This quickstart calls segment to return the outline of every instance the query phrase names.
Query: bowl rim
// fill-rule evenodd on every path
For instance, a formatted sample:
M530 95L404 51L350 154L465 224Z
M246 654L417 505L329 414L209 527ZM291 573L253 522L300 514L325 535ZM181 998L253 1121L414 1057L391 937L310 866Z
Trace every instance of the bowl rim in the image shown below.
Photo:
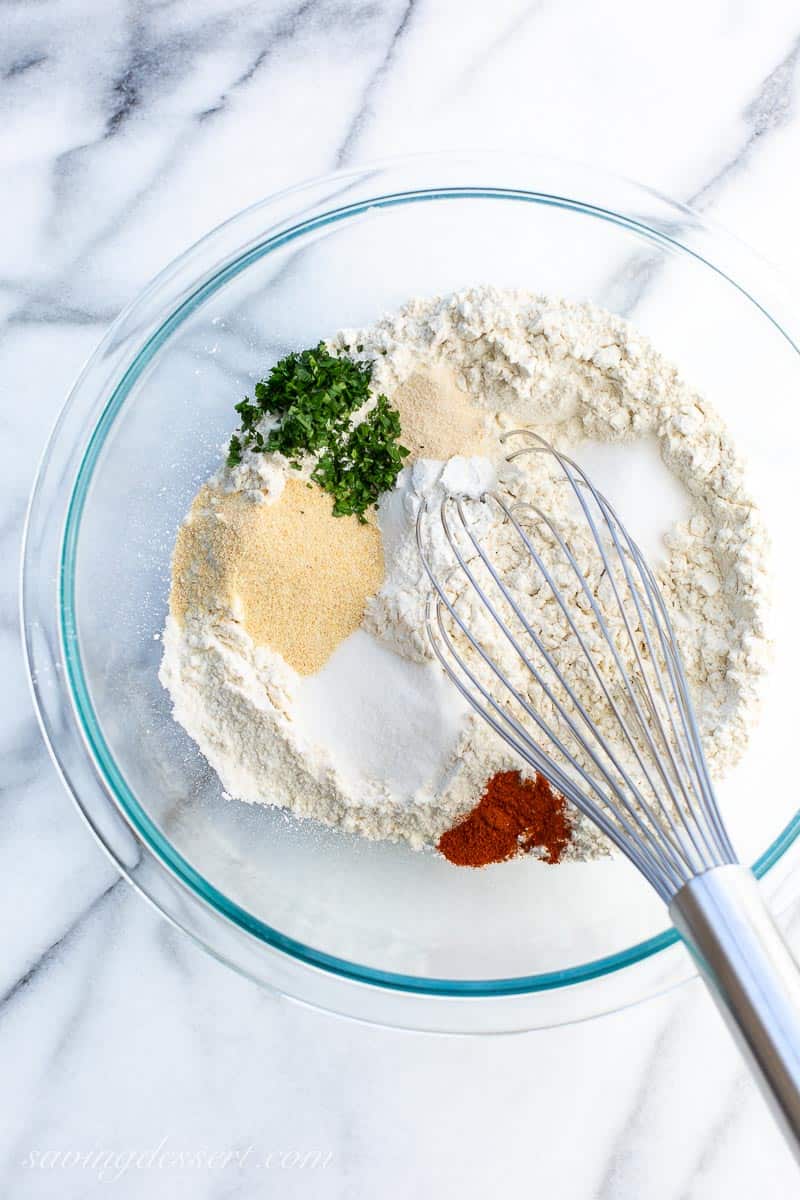
M728 242L734 241L690 210L630 181L618 181L682 218L676 229L569 195L534 189L452 184L374 194L265 229L262 238L243 243L177 299L128 359L90 431L69 493L60 544L56 619L65 686L83 744L107 793L136 836L168 871L204 904L258 940L304 963L353 981L396 991L453 998L528 995L583 983L621 971L678 943L678 934L671 928L615 953L572 967L533 975L490 980L442 979L384 971L349 961L294 939L255 917L207 881L170 842L139 804L115 761L95 713L83 670L74 612L75 558L81 518L94 468L109 432L133 385L174 331L209 297L252 264L277 249L328 225L377 209L407 204L459 200L499 200L559 207L613 223L672 250L691 255L743 294L799 354L798 345L782 322L751 291L689 243L698 228ZM267 215L276 202L289 200L293 209L297 198L324 185L324 190L403 165L441 164L443 156L410 156L321 176L269 196L212 230L164 269L118 317L93 355L69 396L41 462L32 493L23 546L23 573L29 571L29 529L65 411L76 402L82 383L108 348L126 343L148 298L170 290L176 276L217 245L219 238L250 216ZM65 772L48 722L44 720L28 626L31 619L24 580L21 605L26 658L34 699L46 742L77 805L87 815L80 795ZM760 856L752 869L761 878L781 859L800 833L799 811ZM101 834L100 841L126 875L130 874Z

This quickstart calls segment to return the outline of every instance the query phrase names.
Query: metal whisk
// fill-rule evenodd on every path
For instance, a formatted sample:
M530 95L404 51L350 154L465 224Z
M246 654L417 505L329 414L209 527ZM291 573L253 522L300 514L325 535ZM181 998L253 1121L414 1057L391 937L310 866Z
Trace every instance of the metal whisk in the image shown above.
M678 644L655 576L616 513L578 464L530 430L517 430L503 439L522 439L506 461L530 454L543 455L549 489L563 489L571 507L568 519L559 504L559 521L539 503L516 501L489 491L475 500L453 494L419 509L416 541L431 585L426 628L436 657L459 692L506 743L609 836L658 892L770 1099L796 1153L800 1157L800 973L762 899L753 873L739 864L718 809ZM506 525L504 545L515 553L512 572L498 564L497 525ZM566 638L571 652L565 659L556 646ZM533 596L540 616L530 614ZM571 663L569 676L559 661Z

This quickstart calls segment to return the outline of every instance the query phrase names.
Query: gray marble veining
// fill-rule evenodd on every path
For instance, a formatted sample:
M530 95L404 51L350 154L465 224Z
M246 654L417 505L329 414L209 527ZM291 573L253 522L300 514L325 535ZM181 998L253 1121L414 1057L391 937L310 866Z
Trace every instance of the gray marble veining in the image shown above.
M363 1028L274 999L215 963L158 919L118 878L73 812L41 743L28 697L17 630L16 567L24 505L39 454L68 387L111 319L155 271L230 213L304 176L397 152L472 145L532 148L604 165L710 212L800 280L800 244L797 240L800 18L789 0L758 7L720 0L672 4L668 14L630 0L608 7L585 0L460 4L455 0L176 1L4 4L0 55L0 154L5 238L0 256L0 341L3 510L0 519L0 887L4 951L0 965L0 1195L16 1198L75 1195L231 1197L263 1195L340 1197L422 1195L555 1195L561 1200L695 1200L795 1195L797 1173L707 999L697 985L601 1021L522 1037L460 1041ZM310 1179L302 1170L232 1168L163 1173L132 1167L63 1171L34 1168L31 1155L45 1150L148 1151L164 1140L179 1150L322 1151L331 1160ZM645 269L630 282L632 305L648 277Z

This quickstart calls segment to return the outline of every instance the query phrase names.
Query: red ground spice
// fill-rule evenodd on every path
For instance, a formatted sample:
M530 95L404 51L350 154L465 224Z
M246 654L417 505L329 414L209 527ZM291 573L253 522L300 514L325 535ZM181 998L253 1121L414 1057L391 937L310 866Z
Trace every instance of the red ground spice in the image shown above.
M538 848L544 851L544 860L552 865L559 862L570 841L572 831L565 800L552 790L546 779L538 774L534 780L524 780L517 770L496 773L487 783L485 792L477 806L457 825L443 834L438 843L438 849L450 862L460 866L479 867L509 859Z

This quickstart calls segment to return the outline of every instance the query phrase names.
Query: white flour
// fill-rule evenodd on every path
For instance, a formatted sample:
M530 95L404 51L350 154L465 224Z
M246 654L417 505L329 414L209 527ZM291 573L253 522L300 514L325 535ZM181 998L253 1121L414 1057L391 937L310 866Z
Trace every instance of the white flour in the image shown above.
M170 616L163 635L164 651L160 679L173 698L175 718L192 737L219 776L227 795L246 802L274 804L372 838L404 838L416 848L436 840L443 828L436 796L445 783L462 725L463 707L448 695L449 684L432 664L409 664L360 632L345 640L318 675L301 678L270 650L256 646L234 618L196 612L187 615L183 628Z
M765 535L729 436L714 412L661 356L622 319L586 305L479 287L444 299L417 300L365 330L342 332L330 343L373 362L373 392L391 394L412 375L447 366L463 390L486 411L487 432L531 425L581 459L581 443L646 441L658 447L661 458L688 492L688 516L669 530L658 576L680 640L713 774L717 778L742 754L757 711L760 685L767 664ZM360 632L342 644L319 674L301 681L274 653L254 646L234 617L195 611L183 626L167 622L162 678L174 700L176 717L198 743L231 795L252 802L275 803L371 837L403 838L415 845L433 842L478 801L488 776L519 764L493 734L460 708L455 691L440 677L422 632L426 586L416 551L414 524L420 500L442 488L479 495L493 480L492 465L481 459L453 460L446 466L422 460L403 471L397 490L381 499L378 516L387 567L386 583L365 610L364 628L395 652L386 656ZM500 529L495 546L498 558L548 637L564 671L581 678L574 645L560 635L545 593L521 568ZM236 472L220 471L216 483L275 500L288 470L281 458L247 453ZM560 496L532 459L499 468L500 489L536 498L560 518ZM605 851L605 843L588 822L579 821L572 855L586 858ZM347 695L341 714L335 704Z
M391 646L398 654L413 661L423 661L432 657L425 630L425 613L430 587L418 551L416 535L416 522L420 504L428 500L432 505L449 493L477 497L496 486L497 478L494 466L487 459L453 457L445 465L428 460L419 460L402 471L395 489L381 498L378 508L378 520L383 539L387 578L379 593L367 603L363 623L365 629ZM453 559L443 531L439 528L430 550L430 558L434 571L440 575ZM475 532L484 531L484 524L479 518Z

